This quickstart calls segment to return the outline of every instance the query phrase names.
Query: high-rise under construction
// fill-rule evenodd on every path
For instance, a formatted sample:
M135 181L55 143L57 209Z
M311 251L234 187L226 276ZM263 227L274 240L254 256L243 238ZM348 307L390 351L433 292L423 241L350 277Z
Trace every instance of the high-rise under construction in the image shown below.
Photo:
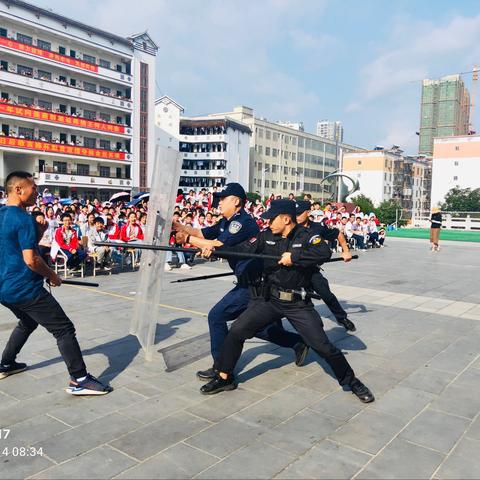
M430 158L433 154L433 138L438 137L460 135L467 135L469 129L470 95L460 75L452 75L443 77L438 80L424 79L422 90L419 147L419 155L423 155Z

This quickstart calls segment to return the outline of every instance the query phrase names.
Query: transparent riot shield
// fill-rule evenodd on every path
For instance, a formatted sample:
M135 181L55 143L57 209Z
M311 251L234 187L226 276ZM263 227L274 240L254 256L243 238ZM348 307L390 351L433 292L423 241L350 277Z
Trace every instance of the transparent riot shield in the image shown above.
M158 245L168 245L171 223L180 176L181 158L177 151L157 146L156 151L148 209L147 226L144 243ZM130 330L131 334L136 335L145 353L146 359L152 360L156 326L160 318L160 299L163 281L166 252L146 250L142 250L140 266L140 278L136 293Z

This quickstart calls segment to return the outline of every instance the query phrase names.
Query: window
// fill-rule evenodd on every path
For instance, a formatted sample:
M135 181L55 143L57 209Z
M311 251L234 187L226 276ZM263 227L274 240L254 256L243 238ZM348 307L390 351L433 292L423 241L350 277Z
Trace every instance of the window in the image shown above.
M270 182L269 180L265 180L265 188L270 188Z
M1 92L1 98L5 100L9 100L9 94L6 92Z
M122 72L122 65L118 64L116 65L116 69L118 72Z
M52 103L47 101L42 100L38 100L38 106L46 110L52 110Z
M257 167L258 171L261 171L262 169L262 165L264 165L260 162L258 162Z
M296 161L296 153L292 153L291 155L292 161Z
M51 49L51 43L40 39L37 39L37 46L42 49L45 50L50 51Z
M300 147L304 147L304 138L299 137L298 140L298 146Z
M273 132L273 141L278 141L279 137L279 133L275 132Z
M52 77L52 76L51 72L40 70L38 70L38 78L41 80L46 80L51 81Z
M30 67L23 66L21 65L17 65L17 73L19 73L19 74L31 77L33 76L33 69Z
M84 109L83 113L83 117L88 119L92 120L96 119L96 111L92 111Z
M272 155L273 157L277 157L278 155L278 149L274 148L272 150Z
M288 153L290 152L284 151L283 153L283 157L284 159L288 159Z
M100 85L100 93L105 94L109 94L111 93L111 89L109 87L103 86Z
M76 79L72 78L70 78L70 85L74 87L78 86L77 85L77 83Z
M111 150L111 142L108 140L101 139L100 142L100 148L103 149L107 150Z
M259 138L263 138L264 134L263 136L263 130L262 128L258 128L258 132L257 130L258 136Z
M83 60L86 62L90 62L88 63L95 64L96 62L96 58L93 56L87 54L83 54Z
M17 41L30 45L32 45L33 41L32 37L28 36L23 34L17 33Z
M31 128L19 127L18 132L19 136L23 137L27 139L33 139L34 135L34 129Z
M459 180L458 179L458 176L454 176L453 179L455 181Z
M458 151L459 151L460 147L459 146L455 146L455 150Z
M41 140L51 141L52 139L52 133L51 131L39 130L39 134L38 135Z
M99 65L104 68L111 69L111 63L109 61L101 59L99 59Z
M67 111L67 106L62 104L60 104L59 107L59 111L62 113L66 113Z
M58 82L65 83L67 82L67 78L65 76L61 75L60 75L58 79L60 81Z
M270 151L271 153L270 147L266 147L265 150L265 154L266 156L270 156Z
M33 105L34 101L34 99L30 97L27 97L19 95L18 98L18 104L21 105L25 105L29 106Z
M286 190L288 189L288 182L283 182L283 189Z
M458 160L457 162L456 160L454 163L454 166L458 166L459 164Z
M267 139L271 139L271 131L267 129L265 131L265 138Z
M277 181L273 180L272 181L272 189L275 189L277 186Z
M70 57L72 58L76 58L76 51L72 49L70 49Z
M65 47L61 46L60 45L58 49L60 54L64 55L66 54L66 50Z
M263 154L263 147L260 145L258 145L258 152L259 154Z
M96 85L92 83L86 82L84 80L83 85L83 87L85 91L94 92L96 93Z
M283 170L284 168L284 174L287 175L288 175L288 167L286 166L284 166Z
M111 118L109 114L105 113L100 113L99 116L100 120L104 121L105 122L110 122L111 120Z
M0 37L5 37L6 39L7 35L7 30L4 28L0 28Z
M77 175L80 175L89 176L90 172L89 171L89 165L87 164L77 164Z
M272 164L272 173L277 173L278 166L274 164L273 166Z
M102 166L101 167L100 165L99 170L100 177L110 177L110 167Z
M63 173L63 174L67 173L67 162L63 162L55 161L53 163L53 168L55 173Z
M90 148L96 148L96 139L94 138L84 137L84 146Z

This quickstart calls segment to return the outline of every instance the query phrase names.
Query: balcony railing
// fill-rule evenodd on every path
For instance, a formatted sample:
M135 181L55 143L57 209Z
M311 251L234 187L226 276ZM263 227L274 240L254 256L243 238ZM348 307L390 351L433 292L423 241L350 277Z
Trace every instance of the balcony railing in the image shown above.
M226 159L227 152L223 151L221 152L182 152L183 154L183 158L186 160L190 159L192 160L197 159L202 160L200 159L222 160Z
M110 160L131 160L131 154L123 152L104 150L96 148L91 148L83 146L78 146L39 140L24 139L22 138L6 136L0 136L0 148L4 148L23 149L63 155L69 155Z
M132 110L132 100L124 97L119 97L110 95L106 95L99 92L86 90L69 84L65 82L52 81L45 77L37 78L32 75L19 73L15 70L9 67L8 71L0 66L0 79L12 82L23 87L28 86L32 88L35 92L45 90L44 81L50 85L47 93L52 94L66 95L86 101L92 102L97 105L101 103L109 107ZM25 79L25 83L19 82L19 78Z
M55 123L71 127L85 128L115 134L131 134L131 128L118 124L114 124L97 120L88 119L67 114L54 112L38 108L34 108L25 106L20 106L0 101L0 114L9 115L37 121L42 121Z
M41 172L35 174L38 184L42 185L51 184L63 184L80 186L97 187L119 188L119 189L132 187L132 179L108 177L104 177L93 175L78 175L75 173L53 173Z
M194 177L225 177L226 175L226 170L224 169L200 170L194 169L188 170L190 169L182 169L182 174L183 176Z
M83 60L48 50L43 49L31 44L25 43L15 39L3 37L0 36L0 46L1 46L27 54L28 54L59 63L90 72L98 73L100 69L109 72L121 74L121 80L131 82L132 74L128 74L115 69L102 66Z

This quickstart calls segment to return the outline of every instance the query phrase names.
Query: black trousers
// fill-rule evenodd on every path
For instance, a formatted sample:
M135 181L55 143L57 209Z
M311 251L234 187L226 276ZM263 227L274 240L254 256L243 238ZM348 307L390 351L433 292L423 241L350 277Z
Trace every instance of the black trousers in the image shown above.
M336 296L331 292L328 281L322 274L319 272L312 275L312 285L315 292L319 295L330 310L333 314L337 320L341 321L347 318L347 312L343 309L338 300Z
M8 341L2 355L2 364L9 364L13 362L33 331L40 325L47 329L56 339L58 347L62 357L66 364L70 376L77 378L85 376L87 372L76 336L75 327L56 300L45 288L40 295L28 302L13 304L1 303L14 313L19 320Z
M273 298L267 301L263 298L256 298L251 301L247 310L232 324L222 349L219 361L215 364L215 368L224 373L232 373L241 355L245 340L254 337L256 333L284 317L286 317L308 345L324 358L332 369L340 385L349 385L355 377L353 371L342 352L330 342L323 329L323 322L310 301L286 302Z

